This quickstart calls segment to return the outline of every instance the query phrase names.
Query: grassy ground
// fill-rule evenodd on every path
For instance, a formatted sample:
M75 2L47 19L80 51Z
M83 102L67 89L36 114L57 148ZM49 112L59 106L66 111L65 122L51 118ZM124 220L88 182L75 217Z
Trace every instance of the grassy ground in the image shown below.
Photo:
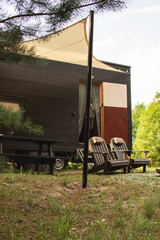
M81 189L82 175L82 170L68 170L60 172L56 172L55 176L50 176L46 174L24 173L15 173L13 172L0 174L0 240L62 240L66 239L75 240L101 240L105 239L114 240L132 240L147 239L158 240L160 235L160 175L156 174L154 170L147 169L147 173L139 173L138 170L133 173L128 174L116 173L110 175L96 174L88 175L88 187L84 190Z

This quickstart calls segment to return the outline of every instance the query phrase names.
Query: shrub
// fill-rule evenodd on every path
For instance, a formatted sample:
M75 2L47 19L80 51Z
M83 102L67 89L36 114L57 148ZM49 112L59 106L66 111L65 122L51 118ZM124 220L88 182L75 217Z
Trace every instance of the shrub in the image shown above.
M4 171L6 168L6 157L5 156L1 156L0 159L0 173Z
M8 133L8 131L13 132L23 133L29 135L34 135L39 136L44 135L44 131L42 126L37 124L35 124L28 118L24 119L24 114L25 112L23 108L18 109L20 110L14 111L13 111L12 107L6 107L1 104L0 105L0 127L1 129L4 133Z

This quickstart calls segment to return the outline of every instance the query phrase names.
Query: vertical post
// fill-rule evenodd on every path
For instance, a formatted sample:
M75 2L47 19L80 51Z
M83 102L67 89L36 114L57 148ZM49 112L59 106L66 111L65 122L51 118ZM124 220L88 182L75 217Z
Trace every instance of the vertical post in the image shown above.
M3 154L3 140L1 138L0 143L0 154Z
M94 11L90 11L90 23L89 36L89 40L88 57L88 73L87 90L86 106L85 119L85 125L84 142L84 155L83 172L83 178L82 187L85 188L87 187L87 177L88 159L88 143L89 139L90 121L90 102L91 96L92 78L92 64L93 40L93 33L94 15Z

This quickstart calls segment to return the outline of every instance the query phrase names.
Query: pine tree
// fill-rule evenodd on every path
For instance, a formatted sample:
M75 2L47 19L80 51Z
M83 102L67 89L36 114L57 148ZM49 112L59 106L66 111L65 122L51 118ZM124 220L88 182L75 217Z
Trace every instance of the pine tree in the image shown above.
M28 50L26 46L20 44L21 41L29 39L46 35L52 32L52 33L60 29L69 22L79 17L86 16L91 8L97 12L110 11L116 11L120 10L126 6L125 1L117 0L4 0L0 2L0 60L5 60L19 62L23 61L24 55L28 55L27 59L31 60L35 55L34 49L30 49ZM43 40L47 40L44 37Z

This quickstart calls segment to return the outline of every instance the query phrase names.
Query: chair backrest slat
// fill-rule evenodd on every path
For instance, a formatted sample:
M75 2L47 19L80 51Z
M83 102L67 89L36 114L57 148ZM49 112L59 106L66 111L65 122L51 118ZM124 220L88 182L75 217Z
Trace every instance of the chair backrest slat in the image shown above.
M105 159L108 155L108 147L105 141L106 140L104 140L100 137L92 137L89 141L89 147L91 154L93 151L93 157L96 165L99 166L105 164L105 163L107 159Z
M120 138L115 137L111 139L111 143L110 146L111 144L111 149L114 150L118 150L116 153L115 151L114 154L116 159L123 159L123 152L117 152L122 150L122 151L126 150L127 152L128 148L124 140L121 138ZM126 158L128 158L127 154L126 153Z

